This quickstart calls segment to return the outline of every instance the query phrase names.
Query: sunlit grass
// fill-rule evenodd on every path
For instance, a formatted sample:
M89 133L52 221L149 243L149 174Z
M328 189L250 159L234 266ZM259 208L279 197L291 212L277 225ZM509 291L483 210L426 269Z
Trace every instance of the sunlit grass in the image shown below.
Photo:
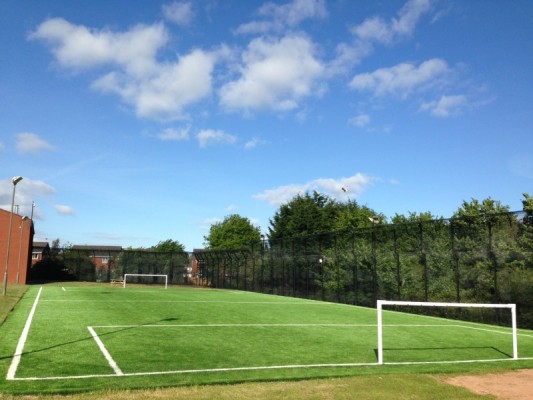
M445 364L377 365L376 354L377 334L375 309L239 291L150 287L131 286L125 289L107 284L93 285L44 285L15 378L30 378L35 380L0 381L0 392L16 394L37 393L61 393L126 390L112 396L135 395L135 390L176 386L189 387L203 386L197 392L210 391L205 385L230 384L264 381L285 381L296 387L300 380L323 378L318 387L332 379L357 375L373 379L406 374L467 372L533 367L533 361L495 363ZM384 312L384 353L386 362L475 360L491 358L511 359L511 337L507 334L495 334L489 330L453 328L448 320L416 316L395 312ZM23 297L0 329L0 376L6 376L14 351L39 289L36 285ZM521 356L533 356L533 333L523 330L519 347ZM117 376L92 335L90 326L125 376ZM267 398L277 398L275 393L268 392ZM304 387L293 390L305 393Z

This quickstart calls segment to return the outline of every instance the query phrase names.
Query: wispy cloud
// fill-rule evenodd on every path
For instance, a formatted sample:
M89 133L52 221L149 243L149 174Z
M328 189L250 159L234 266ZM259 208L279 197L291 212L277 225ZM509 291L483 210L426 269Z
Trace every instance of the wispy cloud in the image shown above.
M431 9L432 0L409 0L400 10L397 17L393 18L389 21L385 21L380 17L376 16L365 19L362 23L352 28L352 33L361 40L371 42L376 42L384 44L390 44L396 40L409 36L412 34L420 17L426 13Z
M163 5L163 13L166 19L171 22L178 25L183 26L189 25L193 19L194 15L191 2L180 2L176 1L169 4Z
M74 211L70 206L57 204L53 206L60 215L69 216L74 215Z
M250 150L255 148L259 145L265 143L264 141L257 138L253 138L245 143L244 148L246 150Z
M349 122L357 127L361 128L365 127L370 124L371 118L368 114L359 114L352 118L351 118Z
M334 179L335 178L322 178L299 184L294 184L286 185L271 189L266 190L253 196L255 199L267 202L274 206L278 206L287 202L297 195L302 195L310 191L324 192L332 197L343 199L359 197L368 186L372 184L375 179L362 173L358 173L350 177Z
M211 145L220 144L231 144L235 143L237 139L236 136L231 135L224 132L225 131L208 129L206 130L201 130L197 135L197 139L201 148L207 147Z
M270 32L277 32L282 31L288 28L293 28L297 26L303 21L309 19L319 19L327 17L326 5L324 0L294 0L285 4L279 5L269 1L259 8L257 14L264 19L250 22L239 26L234 32L237 34L264 34Z
M437 100L422 103L420 107L420 111L428 111L433 115L439 117L447 117L459 114L464 107L468 104L467 96L463 95L453 95L449 96L443 95Z
M36 134L32 133L20 133L16 134L16 138L17 142L16 147L18 152L22 154L37 154L49 150L53 150L54 146L42 139Z
M350 88L360 91L369 91L375 96L381 96L390 95L405 98L415 91L420 90L427 90L440 84L445 80L450 73L450 69L445 61L440 59L433 59L423 62L419 66L409 63L401 63L392 67L378 69L370 73L362 73L355 76L350 83Z
M187 127L179 129L169 128L165 129L157 135L158 138L163 141L182 141L187 140L189 139L189 135L190 127Z
M383 44L391 46L400 40L411 36L415 31L416 27L423 15L430 11L432 7L433 0L409 0L399 11L396 17L392 18L388 21L378 16L369 17L362 22L351 27L352 41L347 41L341 42L336 45L336 53L334 59L328 62L327 69L328 75L332 76L348 73L364 59L372 54L376 44Z

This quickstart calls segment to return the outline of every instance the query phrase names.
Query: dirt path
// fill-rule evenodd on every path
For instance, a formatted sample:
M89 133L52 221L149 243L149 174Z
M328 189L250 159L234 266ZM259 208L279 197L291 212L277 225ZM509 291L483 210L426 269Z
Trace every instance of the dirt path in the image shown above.
M526 369L496 374L460 376L445 379L444 382L457 386L461 386L466 388L475 393L486 395L488 394L496 396L497 399L508 400L533 400L533 369Z

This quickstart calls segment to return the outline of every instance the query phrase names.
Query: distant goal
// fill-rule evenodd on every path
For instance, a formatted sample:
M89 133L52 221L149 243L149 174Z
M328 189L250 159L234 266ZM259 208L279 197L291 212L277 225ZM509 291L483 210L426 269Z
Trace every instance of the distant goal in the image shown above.
M516 311L516 304L487 304L465 303L426 302L399 301L377 300L377 307L378 353L378 364L384 364L383 347L383 328L384 328L382 311L384 307L389 306L422 307L447 307L470 308L481 308L504 309L509 309L511 314L513 359L518 359L517 334Z
M127 273L129 274L124 274L123 284L123 288L126 288L127 283L129 277L130 283L135 279L136 283L145 284L159 284L163 285L166 290L168 287L168 275L160 274L131 274Z

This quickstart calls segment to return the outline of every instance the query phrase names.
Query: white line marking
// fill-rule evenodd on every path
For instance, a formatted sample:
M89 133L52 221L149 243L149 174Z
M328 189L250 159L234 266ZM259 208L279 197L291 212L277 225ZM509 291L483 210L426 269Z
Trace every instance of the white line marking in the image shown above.
M92 327L89 326L88 329L99 347L110 366L115 372L116 376L120 376L124 375L124 374L113 359L110 354L107 350L103 343L98 336Z
M251 304L274 305L310 305L315 306L322 305L318 303L304 302L276 302L244 301L220 301L212 300L214 301L176 300L120 300L122 299L114 300L78 300L74 299L70 300L62 299L47 299L42 302L75 302L90 303L92 304L101 302L104 303L163 303L205 303L228 304Z
M20 362L23 351L29 332L30 327L35 313L36 309L43 287L40 287L39 291L37 295L21 335L18 343L10 366L7 373L6 380L14 380L17 369Z
M189 370L181 370L163 371L145 372L125 373L120 376L123 377L181 374L241 371L262 370L287 369L307 368L348 367L384 367L376 363L345 363L341 364L320 364L298 365L262 366L250 367L222 368ZM417 365L438 364L487 363L485 362L528 361L533 360L533 357L523 357L516 359L511 359L468 360L452 361L416 362L392 362L386 363L383 365ZM63 376L39 377L15 378L15 380L24 381L32 381L61 380L99 378L116 378L117 374L95 374L93 375Z
M375 327L375 324L299 324L292 324L288 323L284 324L280 323L281 324L166 324L126 325L108 325L92 326L95 328L175 328L204 327L276 327Z

